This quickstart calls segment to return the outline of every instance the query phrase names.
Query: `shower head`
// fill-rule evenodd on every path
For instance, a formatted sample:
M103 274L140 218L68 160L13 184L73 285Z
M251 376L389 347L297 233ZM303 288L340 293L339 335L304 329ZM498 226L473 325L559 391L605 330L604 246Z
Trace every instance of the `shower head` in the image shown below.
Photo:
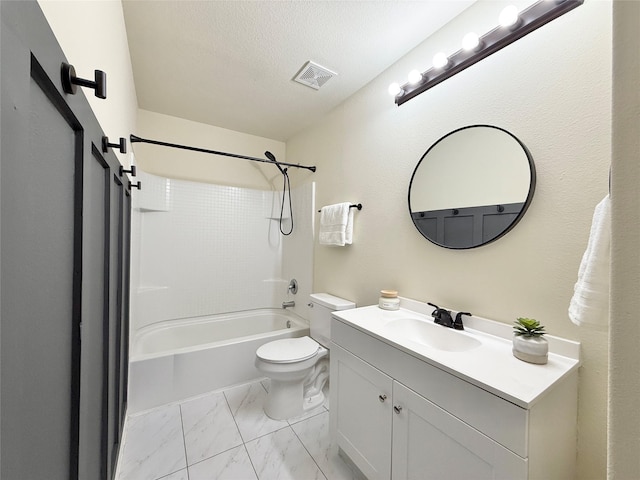
M277 161L275 156L270 152L269 151L265 151L265 155L269 161L274 162L282 174L285 174L285 170L283 170L283 169Z

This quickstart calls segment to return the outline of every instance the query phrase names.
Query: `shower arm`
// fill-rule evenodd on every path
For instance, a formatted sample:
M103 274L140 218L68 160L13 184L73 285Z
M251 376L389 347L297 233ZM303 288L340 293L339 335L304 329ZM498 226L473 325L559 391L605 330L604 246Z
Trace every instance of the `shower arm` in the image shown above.
M316 166L307 166L283 162L279 162L274 160L264 159L253 157L230 153L212 150L202 148L164 142L155 140L145 139L132 134L130 136L130 143L145 143L162 146L187 150L235 158L237 158L265 163L273 163L280 168L282 166L306 169L315 172L316 170Z

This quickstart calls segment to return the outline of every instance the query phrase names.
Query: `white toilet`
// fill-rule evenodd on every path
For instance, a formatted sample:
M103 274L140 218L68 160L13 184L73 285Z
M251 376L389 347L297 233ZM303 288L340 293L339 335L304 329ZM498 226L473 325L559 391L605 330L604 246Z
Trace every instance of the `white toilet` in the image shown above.
M329 375L328 351L330 339L331 312L355 308L355 303L326 293L310 294L310 336L277 340L265 344L259 347L256 352L255 366L264 375L270 378L270 386L263 410L272 419L283 420L298 416L324 402L323 388Z

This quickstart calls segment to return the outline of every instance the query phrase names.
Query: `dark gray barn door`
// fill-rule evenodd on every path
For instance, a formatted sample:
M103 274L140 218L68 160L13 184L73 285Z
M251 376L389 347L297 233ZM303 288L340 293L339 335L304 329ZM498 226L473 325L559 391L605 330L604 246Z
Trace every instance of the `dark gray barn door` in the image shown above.
M130 199L128 179L121 177L120 165L114 153L101 151L103 134L82 91L73 96L62 92L60 68L65 59L36 1L0 2L1 25L1 67L0 232L0 419L1 436L0 477L4 480L113 479L126 403Z
M0 179L1 232L1 284L2 424L2 478L12 478L11 472L22 472L26 479L44 478L41 464L47 466L51 478L68 478L77 454L77 431L79 390L80 316L76 306L80 301L78 257L74 250L80 230L75 200L77 190L76 179L82 176L78 150L82 150L82 134L77 125L69 122L50 100L51 89L36 67L28 64L19 66L35 74L26 78L21 94L2 106L2 167ZM5 120L10 116L17 117L15 122ZM5 63L3 38L3 71ZM10 135L13 141L4 141Z

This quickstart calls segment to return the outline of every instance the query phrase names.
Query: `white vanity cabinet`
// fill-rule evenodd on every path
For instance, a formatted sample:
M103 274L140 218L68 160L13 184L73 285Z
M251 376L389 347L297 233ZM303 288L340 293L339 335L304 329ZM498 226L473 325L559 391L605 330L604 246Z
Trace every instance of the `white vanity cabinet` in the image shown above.
M392 480L409 479L469 479L480 480L503 479L515 480L527 478L527 462L515 454L483 434L398 382L394 382L393 391L393 417Z
M566 480L574 478L577 401L577 369L564 377L529 408L520 406L431 364L334 317L332 325L331 370L331 433L336 445L362 472L369 480L410 480L524 479Z
M331 366L332 396L334 389L337 396L330 401L337 403L336 412L338 445L370 480L377 479L389 479L391 474L392 418L392 403L393 379L355 356L336 346L331 349Z
M335 345L331 352L333 388L337 391L336 401L331 404L336 416L336 432L338 445L364 474L369 480L386 479L435 479L504 479L517 480L526 478L526 461L508 450L423 397L342 348Z

